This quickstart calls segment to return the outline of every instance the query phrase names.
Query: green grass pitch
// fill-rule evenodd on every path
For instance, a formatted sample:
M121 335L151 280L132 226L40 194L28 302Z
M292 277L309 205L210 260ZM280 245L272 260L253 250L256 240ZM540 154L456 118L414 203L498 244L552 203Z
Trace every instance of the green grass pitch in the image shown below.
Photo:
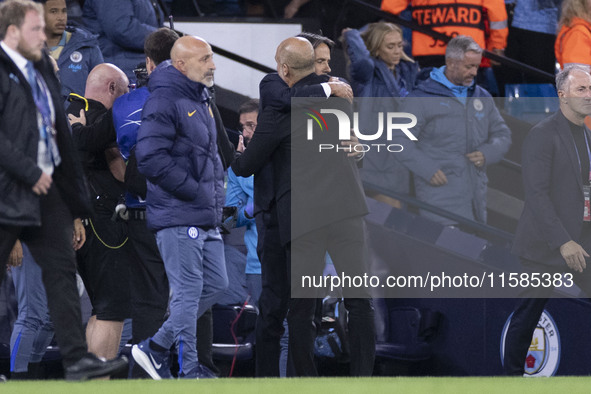
M34 382L12 381L0 384L0 394L42 394L46 393L75 394L179 394L185 393L198 394L210 393L221 394L260 394L267 393L280 394L337 393L341 394L356 393L389 393L393 394L424 393L451 394L462 393L541 394L545 393L562 394L591 393L591 378L587 377L522 378L488 377L453 378L449 377L391 378L373 377L375 378L318 378L272 379L236 378L184 381L179 380L163 381L137 380L95 381L80 383L70 383L62 381L38 381Z

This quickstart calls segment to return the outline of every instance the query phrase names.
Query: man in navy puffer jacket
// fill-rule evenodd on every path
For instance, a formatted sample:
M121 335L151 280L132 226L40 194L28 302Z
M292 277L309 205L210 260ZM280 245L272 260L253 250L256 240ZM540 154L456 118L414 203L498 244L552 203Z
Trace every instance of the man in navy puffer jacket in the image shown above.
M148 179L147 208L147 225L156 234L157 244L163 259L172 294L169 318L154 336L132 347L133 358L155 379L170 377L167 352L174 343L179 353L180 377L191 378L206 377L212 373L198 363L196 347L196 323L198 315L215 304L228 282L226 272L222 239L218 227L221 223L224 198L222 163L218 155L216 130L207 87L213 85L214 66L211 47L203 39L187 36L176 41L171 52L171 61L160 66L151 74L149 84L150 96L145 104L136 149L138 168Z

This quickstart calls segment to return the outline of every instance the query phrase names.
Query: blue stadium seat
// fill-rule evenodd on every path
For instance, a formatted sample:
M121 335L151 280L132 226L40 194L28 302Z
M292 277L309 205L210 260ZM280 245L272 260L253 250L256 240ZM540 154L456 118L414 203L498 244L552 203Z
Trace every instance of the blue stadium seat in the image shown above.
M558 110L559 104L555 87L551 84L509 84L505 85L505 102L504 107L506 112L510 115L527 122L534 124L538 122L552 113Z
M214 360L231 360L236 353L237 361L251 360L254 356L253 345L255 341L254 334L255 323L258 313L257 308L251 305L247 305L234 326L234 332L238 341L237 345L232 337L231 328L232 322L237 319L241 309L242 305L224 305L216 304L213 308L213 323L214 333L212 350Z
M374 299L374 304L376 320L376 357L395 360L416 362L427 360L432 356L432 346L430 342L436 331L440 314L433 311L422 311L414 307L396 306L388 306L385 299ZM425 312L429 317L424 317Z

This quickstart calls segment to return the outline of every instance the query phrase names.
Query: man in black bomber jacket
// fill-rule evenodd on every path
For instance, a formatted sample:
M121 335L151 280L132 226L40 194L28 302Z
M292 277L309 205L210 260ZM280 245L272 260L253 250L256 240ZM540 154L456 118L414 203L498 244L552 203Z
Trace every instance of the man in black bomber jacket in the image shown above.
M47 54L43 53L45 43L43 7L30 1L5 1L0 6L0 132L0 262L4 265L17 239L26 242L32 255L42 270L50 314L53 321L57 340L63 357L66 380L81 380L108 375L126 369L126 359L103 361L88 352L82 326L79 299L76 283L74 252L72 246L73 218L87 215L91 209L82 171L76 155L63 108L59 84ZM53 154L49 155L38 154L48 147ZM0 270L0 279L4 278L4 270Z

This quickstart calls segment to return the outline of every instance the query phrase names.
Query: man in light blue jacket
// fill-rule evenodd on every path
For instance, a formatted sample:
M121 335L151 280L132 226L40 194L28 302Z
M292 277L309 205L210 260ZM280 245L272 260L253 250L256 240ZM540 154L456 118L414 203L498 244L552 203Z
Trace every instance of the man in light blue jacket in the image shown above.
M261 265L256 251L258 236L254 216L254 176L246 177L238 177L231 168L228 168L228 178L226 198L226 206L236 206L238 209L237 227L246 226L246 231L244 237L244 241L247 249L246 268L245 267L247 289L250 296L250 304L258 306L258 300L262 289L261 276ZM253 135L257 125L257 119L259 104L259 100L255 99L250 99L239 107L239 120L242 131L242 136L245 146Z
M471 37L459 36L449 42L446 51L446 66L432 70L428 79L418 85L404 105L404 110L417 116L417 125L411 129L419 141L411 141L402 133L393 135L393 142L401 144L404 148L402 152L392 153L413 173L417 198L430 204L466 218L486 223L487 166L499 162L511 145L511 133L494 104L490 94L474 82L482 55L482 50ZM421 213L445 224L454 222L436 215L423 212Z

